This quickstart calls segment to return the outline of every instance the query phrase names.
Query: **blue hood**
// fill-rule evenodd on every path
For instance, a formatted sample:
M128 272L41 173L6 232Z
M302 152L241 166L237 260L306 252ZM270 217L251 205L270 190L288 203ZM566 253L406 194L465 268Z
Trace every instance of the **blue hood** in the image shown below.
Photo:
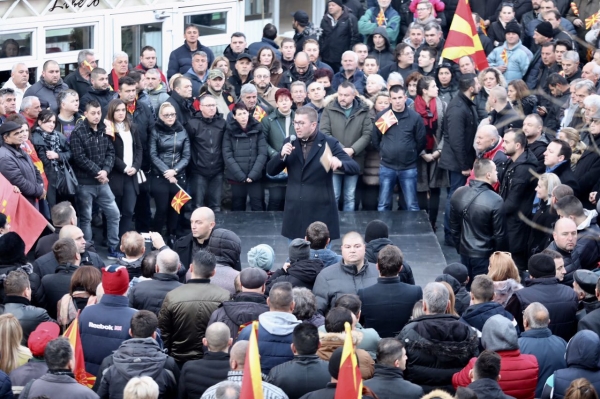
M600 339L595 332L588 330L581 330L568 343L565 356L568 367L578 367L590 370L596 370L600 369Z

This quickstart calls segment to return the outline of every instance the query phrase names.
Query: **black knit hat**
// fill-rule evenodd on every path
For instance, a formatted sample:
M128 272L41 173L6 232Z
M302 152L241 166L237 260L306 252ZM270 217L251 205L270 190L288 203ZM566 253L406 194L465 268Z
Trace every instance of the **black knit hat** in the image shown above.
M468 270L466 266L460 263L452 263L442 270L444 274L448 274L455 278L459 283L464 284L467 282L468 274Z
M519 35L520 37L521 33L521 27L515 20L508 22L505 28L505 34L508 33L515 33Z
M552 25L548 22L547 21L543 21L536 26L535 31L536 31L541 35L548 38L553 38L554 34L553 33L553 29Z
M529 259L528 264L528 270L531 276L534 278L550 277L555 276L556 272L555 264L553 258L548 255L539 253L534 255Z
M341 0L329 0L328 2L327 0L327 5L329 2L333 2L337 4L338 6L343 7L343 1Z
M387 224L385 222L375 219L377 220L373 220L367 224L365 232L365 242L368 243L374 239L385 238L389 238L389 233Z
M21 262L21 261L25 256L25 244L21 237L17 233L13 232L8 232L0 237L0 264L5 265L13 265Z
M290 243L289 248L289 256L290 262L294 262L302 260L310 259L310 243L304 239L296 238Z

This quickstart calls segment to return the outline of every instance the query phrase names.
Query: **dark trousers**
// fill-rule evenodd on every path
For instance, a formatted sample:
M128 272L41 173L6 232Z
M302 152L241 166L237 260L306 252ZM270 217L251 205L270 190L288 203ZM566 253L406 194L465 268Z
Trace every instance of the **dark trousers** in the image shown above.
M167 237L175 232L179 215L171 205L172 198L180 191L176 184L169 183L169 181L162 176L151 176L150 179L151 193L156 205L156 211L153 224L153 231L161 233L166 224L166 235ZM178 184L183 187L185 187L186 181L185 177L180 177L178 180Z
M139 194L136 201L134 210L135 224L135 230L138 232L149 232L151 229L151 225L152 217L150 199L150 184L151 176L147 175L147 181L144 183L139 185Z
M427 211L431 225L435 227L437 219L439 207L440 200L441 190L440 188L430 188L430 192L418 192L417 195L419 206L419 208Z
M201 175L190 175L190 181L191 191L195 193L193 200L194 202L194 208L205 206L207 206L215 212L221 212L221 202L223 178L223 172L210 177L206 177Z
M450 188L449 186L448 191L445 207L444 224L444 231L445 239L451 238L451 235L449 227L450 223L450 204L451 198L455 191L460 187L465 185L467 180L467 176L463 176L460 172L449 171Z
M135 186L134 179L138 178L135 176L124 176L123 187L123 193L119 196L115 196L115 202L121 214L121 218L119 224L119 239L127 232L132 230L134 211L137 199L137 195L135 191Z
M478 275L487 274L489 267L489 257L483 258L473 258L461 255L461 263L467 267L469 276L469 281L466 288L470 290L471 285L474 278Z
M250 206L252 211L264 211L264 195L261 182L257 181L258 182L246 183L231 183L232 193L232 211L245 211L247 198L249 195L250 199Z
M283 211L284 209L286 190L286 185L279 186L269 187L269 198L267 206L267 211Z

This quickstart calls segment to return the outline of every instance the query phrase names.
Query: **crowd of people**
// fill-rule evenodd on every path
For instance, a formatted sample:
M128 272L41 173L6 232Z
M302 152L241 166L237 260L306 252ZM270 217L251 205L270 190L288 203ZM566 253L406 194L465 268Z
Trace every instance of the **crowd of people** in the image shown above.
M57 61L46 61L40 79L31 86L27 66L18 62L0 92L0 172L57 230L39 239L29 264L22 237L10 230L10 220L0 213L0 276L3 314L0 318L0 393L22 397L183 398L238 398L252 321L257 321L265 398L332 398L335 394L346 323L350 323L366 397L489 398L596 398L600 385L599 223L600 153L600 5L590 0L469 1L473 20L488 66L467 55L453 61L441 57L459 2L452 0L328 0L320 25L302 10L293 13L294 38L279 37L276 25L266 24L259 42L247 43L245 33L235 32L222 55L215 56L196 25L185 25L183 45L171 52L165 73L158 68L155 48L144 46L137 66L124 51L115 52L111 66L100 67L92 50L80 51L76 70L63 78ZM343 236L340 255L330 249L330 240L341 238L337 211L391 211L395 206L406 211L426 210L433 231L443 208L444 244L457 250L461 262L449 264L435 281L419 287L383 221L371 221L363 235L355 231ZM288 262L273 266L274 250L264 243L248 252L248 268L241 270L241 240L233 231L215 227L215 212L247 210L283 211L283 235L290 241ZM86 371L97 378L93 391L74 382L74 352L60 334L78 317ZM192 200L178 209L171 201L184 190ZM95 253L97 245L108 247L109 266Z

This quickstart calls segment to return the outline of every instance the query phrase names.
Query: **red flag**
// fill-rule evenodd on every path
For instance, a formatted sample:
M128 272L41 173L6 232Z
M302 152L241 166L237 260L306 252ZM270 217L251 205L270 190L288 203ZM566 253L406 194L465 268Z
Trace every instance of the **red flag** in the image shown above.
M459 0L445 44L442 54L442 58L450 59L457 63L462 56L471 56L475 62L478 70L481 71L489 66L487 59L480 40L478 34L472 15L468 0Z
M254 321L252 325L246 357L245 361L241 387L240 399L264 399L262 381L260 361L257 339L258 322Z
M79 313L78 315L67 329L63 335L68 339L73 349L75 361L75 366L73 372L78 383L92 389L95 382L96 377L86 371L85 366L84 355L81 342L78 323Z
M0 174L0 212L7 216L7 221L11 226L11 230L17 233L22 238L25 243L25 253L29 252L44 229L47 225L47 221L31 203L24 197L20 194L13 191L13 186L4 176Z
M349 323L345 321L345 338L340 365L337 386L336 385L335 399L362 399L362 379L359 367L358 366L354 345L352 341L351 328Z

